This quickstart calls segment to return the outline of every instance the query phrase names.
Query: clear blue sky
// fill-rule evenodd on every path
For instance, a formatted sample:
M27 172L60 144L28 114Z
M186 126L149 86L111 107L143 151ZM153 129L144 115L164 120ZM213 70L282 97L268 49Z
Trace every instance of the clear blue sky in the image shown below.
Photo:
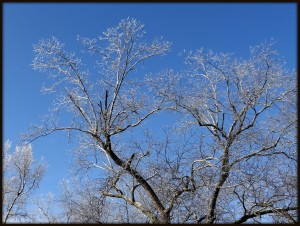
M263 4L253 3L219 4L189 3L185 4L173 3L158 4L142 3L137 4L129 3L100 3L96 4L88 3L75 4L51 3L3 3L3 10L3 130L3 141L10 139L15 146L21 133L26 131L31 123L39 122L41 116L46 114L54 96L41 94L40 89L47 80L45 75L32 70L30 65L33 58L32 45L42 38L48 38L53 35L66 44L69 49L75 48L77 34L88 37L95 37L107 28L115 25L122 19L129 17L135 18L146 24L147 38L162 36L173 43L172 52L162 60L162 67L179 69L183 67L182 58L178 57L178 53L184 49L191 50L203 47L219 52L232 52L239 56L248 57L249 46L274 38L277 42L275 47L286 60L288 69L296 68L297 46L297 3L273 3ZM39 140L33 143L34 155L37 160L43 155L49 166L46 176L41 185L39 192L43 193L52 192L58 192L59 182L63 177L67 177L68 159L67 151L71 148L65 137L58 133Z

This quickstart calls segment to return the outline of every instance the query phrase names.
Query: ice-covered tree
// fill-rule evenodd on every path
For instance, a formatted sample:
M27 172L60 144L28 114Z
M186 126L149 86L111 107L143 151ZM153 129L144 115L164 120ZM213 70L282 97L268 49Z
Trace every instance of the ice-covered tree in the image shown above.
M56 92L58 99L51 112L41 125L36 125L22 138L31 141L57 131L66 131L79 142L74 152L76 169L80 172L91 173L91 186L83 190L66 186L61 200L67 216L73 221L101 223L108 220L132 223L140 221L154 223L237 223L262 221L285 222L297 222L296 169L297 165L296 148L296 98L297 94L296 73L287 71L270 43L251 48L249 59L239 59L230 54L216 54L211 51L199 50L187 53L185 60L187 68L180 72L165 69L160 73L143 75L141 66L152 58L164 55L170 50L170 43L159 38L150 42L145 40L144 25L134 19L129 18L121 21L116 27L107 29L102 35L94 39L77 37L85 52L96 58L95 69L86 70L91 62L86 63L74 53L66 50L63 44L54 37L38 42L34 47L35 57L32 64L35 69L49 74L54 82L48 87L44 87L44 92ZM151 127L143 126L145 121L159 117L158 112L170 112L178 118L176 125L167 127L162 131ZM103 218L102 213L117 204L120 218ZM55 117L57 112L64 110L72 115L71 119L61 122ZM94 211L85 212L86 205Z
M35 163L33 159L32 152L32 146L29 144L18 146L16 146L15 151L11 153L10 150L11 146L11 142L7 141L4 145L3 152L3 165L2 210L2 219L3 223L32 221L32 214L28 211L27 206L28 202L33 190L37 189L40 182L44 174L46 166L44 162Z

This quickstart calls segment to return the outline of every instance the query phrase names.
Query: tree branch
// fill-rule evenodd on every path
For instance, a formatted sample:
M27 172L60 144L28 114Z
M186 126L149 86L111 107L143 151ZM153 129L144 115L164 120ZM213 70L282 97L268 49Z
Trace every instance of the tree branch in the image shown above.
M256 218L255 217L274 213L276 210L276 212L280 212L285 211L285 212L289 211L298 210L298 207L289 207L285 208L281 208L273 209L269 210L257 211L250 213L246 214L243 216L238 220L232 223L235 224L239 224L243 223L252 218Z

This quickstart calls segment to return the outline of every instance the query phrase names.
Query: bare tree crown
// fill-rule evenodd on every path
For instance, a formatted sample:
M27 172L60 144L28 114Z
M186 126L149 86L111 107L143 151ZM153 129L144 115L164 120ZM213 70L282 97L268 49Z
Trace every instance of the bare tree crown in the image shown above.
M58 92L58 99L50 114L41 125L35 125L23 138L31 141L56 131L66 131L78 137L78 147L74 152L76 168L80 171L102 172L98 178L76 183L76 195L70 195L71 189L65 184L61 202L65 210L66 222L125 222L176 223L228 223L261 222L261 216L267 216L275 222L297 222L297 199L295 179L297 163L296 150L296 101L297 93L296 72L285 70L283 62L273 47L274 42L269 42L250 48L250 55L246 60L227 53L216 53L202 49L185 53L185 67L184 71L163 70L159 73L149 73L145 76L137 74L139 67L150 58L165 55L170 49L171 43L160 38L149 42L144 39L145 33L143 24L134 19L123 19L117 26L108 29L97 38L78 37L78 41L82 44L84 52L96 58L96 70L87 70L83 60L73 53L66 51L64 45L54 37L40 41L33 47L35 54L33 69L48 73L54 82L48 87L44 87L44 92ZM164 130L164 134L159 134L142 127L142 123L157 112L171 112L178 117L178 123ZM64 109L72 114L72 118L62 123L54 117L55 112ZM115 219L110 213L112 209L118 209L120 217ZM89 214L85 209L92 210ZM118 202L118 208L113 207ZM133 132L138 130L139 135Z
M10 154L11 142L7 141L4 146L3 153L3 172L4 170L3 179L3 187L2 206L3 210L2 214L2 222L5 223L22 221L24 219L31 219L31 214L26 208L26 204L33 190L37 189L38 186L45 172L46 167L45 163L41 162L35 165L32 155L32 148L30 144L20 146L16 146L15 151Z

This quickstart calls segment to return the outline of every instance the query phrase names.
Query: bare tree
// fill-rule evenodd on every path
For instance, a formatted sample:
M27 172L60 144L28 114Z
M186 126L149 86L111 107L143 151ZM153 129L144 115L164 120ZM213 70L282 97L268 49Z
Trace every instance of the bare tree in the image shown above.
M91 172L92 177L88 183L78 183L78 189L73 190L66 185L61 199L67 218L67 222L108 222L191 223L237 223L261 221L293 222L297 221L297 195L294 180L297 166L296 149L296 73L286 71L271 44L265 44L252 48L249 59L238 59L229 54L217 54L200 50L188 53L186 57L187 71L177 73L172 70L141 77L139 67L150 58L166 54L171 44L158 38L149 43L143 39L144 35L143 25L134 19L124 19L115 27L109 29L96 39L78 37L85 51L96 57L97 71L85 70L86 65L72 53L63 49L64 45L55 38L41 41L34 46L35 57L32 68L48 73L55 82L49 87L45 87L44 92L58 92L58 100L48 118L40 125L36 125L22 138L31 141L56 131L66 131L79 142L78 147L74 152L76 166L79 172ZM158 112L168 112L176 117L183 116L177 124L159 132L143 128L144 122L156 117ZM55 116L57 112L64 109L72 114L72 120L61 123ZM112 206L118 206L120 218L103 217L102 213L107 211ZM86 207L93 211L85 212Z
M106 223L113 223L128 222L127 219L127 208L129 208L126 202L121 203L117 202L113 199L108 198L101 192L106 190L105 186L110 185L106 181L100 180L93 180L89 178L80 179L74 179L74 178L68 181L63 181L62 185L63 191L58 201L57 200L57 205L61 207L62 211L62 215L61 222L72 223L97 223L101 224ZM129 212L133 215L130 217L130 222L140 222L144 218L142 214L135 210Z
M206 181L206 185L199 186L202 189L207 188L208 198L200 200L205 203L205 217L201 219L206 223L221 222L231 222L239 216L235 223L242 223L266 215L283 217L288 222L295 222L297 218L295 210L297 210L296 179L292 184L285 181L288 177L296 177L297 158L296 153L296 127L297 123L296 110L296 100L297 90L296 73L285 70L281 60L272 48L273 42L262 44L250 49L250 56L247 60L235 58L230 54L216 54L211 51L206 52L202 49L195 52L189 52L186 57L187 71L181 74L169 72L167 77L160 76L149 79L161 98L168 98L174 102L178 109L186 118L186 127L197 127L206 142L202 144L201 158L193 160L191 171L203 178L208 169L212 178ZM172 81L176 86L170 87L168 81ZM162 84L168 85L157 85L157 79ZM201 179L197 178L196 183Z
M66 223L66 217L59 205L59 203L57 199L56 198L55 194L54 194L50 192L46 194L40 194L36 196L31 199L32 206L31 211L32 219L32 223L52 223L50 224L57 223Z
M9 150L11 146L11 142L7 141L4 146L3 159L3 183L2 206L3 210L2 222L4 223L25 221L28 220L32 220L32 215L28 212L27 207L28 200L33 190L37 188L42 177L45 171L45 164L42 162L35 164L32 155L32 148L30 144L27 145L17 146L14 152L10 154Z
M87 71L80 70L82 66L80 59L76 58L74 53L69 53L63 50L63 45L55 38L40 42L34 46L35 57L33 64L34 69L48 72L55 79L55 83L43 91L60 91L60 98L57 107L64 107L75 115L71 123L66 126L59 125L57 121L51 117L41 126L34 127L28 138L32 141L38 137L47 135L55 131L66 131L75 132L86 138L82 143L92 145L102 152L102 158L108 159L107 168L115 177L111 188L118 193L105 192L105 195L122 199L134 206L150 218L151 222L168 221L168 214L155 192L145 177L131 166L135 154L128 152L123 154L130 154L132 158L119 154L115 149L113 141L115 136L139 125L149 116L162 109L163 101L153 101L148 97L146 92L138 92L141 96L137 97L138 90L143 88L143 83L138 84L133 80L127 79L128 75L136 70L139 65L149 58L160 55L164 55L170 48L170 43L159 39L148 43L142 39L144 34L143 25L134 19L127 19L122 21L114 28L110 28L99 37L100 45L98 45L96 39L80 38L79 39L87 51L92 54L96 54L100 58L98 62L99 68L98 75L89 80ZM144 190L154 205L160 216L152 212L133 199L124 195L116 186L119 176L124 171L136 180ZM119 168L112 169L112 163Z

